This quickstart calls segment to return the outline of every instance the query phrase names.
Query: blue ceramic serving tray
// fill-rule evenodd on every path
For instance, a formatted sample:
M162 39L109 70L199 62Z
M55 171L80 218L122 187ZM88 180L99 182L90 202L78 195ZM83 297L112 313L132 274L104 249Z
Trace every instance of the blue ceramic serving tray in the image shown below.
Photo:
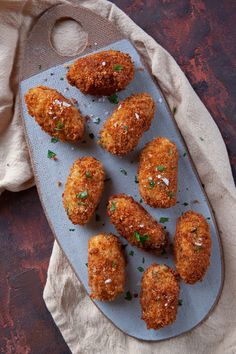
M158 257L131 246L121 236L121 242L126 245L125 250L127 258L125 293L112 302L105 302L93 301L106 317L112 321L114 325L127 334L136 338L149 341L157 341L174 337L191 330L206 318L216 303L221 292L223 277L223 266L221 245L219 235L212 211L190 158L186 147L160 90L143 64L136 50L128 40L122 39L98 50L109 49L119 50L130 54L135 64L136 71L134 79L123 92L117 93L120 101L132 94L140 92L148 92L156 102L157 108L150 130L144 134L139 144L133 152L122 158L114 156L105 151L96 143L99 131L107 118L116 107L105 97L84 96L78 89L69 85L66 79L67 65L59 65L44 71L41 67L38 73L21 82L21 94L23 118L36 181L42 203L52 230L75 272L89 294L87 267L87 257L88 239L92 236L100 233L111 232L117 235L106 214L106 204L110 195L117 193L125 193L133 196L137 202L141 198L135 178L137 172L139 152L147 142L158 136L164 136L176 143L179 152L178 203L170 209L154 209L146 205L142 204L151 215L158 221L162 217L168 217L169 221L164 224L169 233L169 239L173 240L177 218L184 212L191 209L204 215L210 225L212 238L212 247L211 264L203 281L193 285L186 285L181 282L180 298L183 304L178 308L177 318L175 323L160 330L147 330L145 322L141 320L141 310L139 301L140 285L142 274L137 267L145 269L154 262L161 263L174 267L173 256L169 255ZM73 98L78 101L78 106L84 116L89 116L84 141L77 145L59 142L51 143L51 137L42 131L33 118L28 114L24 99L25 94L31 87L43 85L59 90L66 98ZM71 166L75 159L89 155L94 156L104 164L107 179L103 196L95 215L89 223L83 227L73 225L66 216L62 201L62 193ZM49 149L57 154L58 160L54 161L46 157ZM132 295L132 300L126 300L126 294L128 290ZM128 174L121 173L124 169ZM58 181L63 184L58 187ZM134 254L130 255L131 249Z

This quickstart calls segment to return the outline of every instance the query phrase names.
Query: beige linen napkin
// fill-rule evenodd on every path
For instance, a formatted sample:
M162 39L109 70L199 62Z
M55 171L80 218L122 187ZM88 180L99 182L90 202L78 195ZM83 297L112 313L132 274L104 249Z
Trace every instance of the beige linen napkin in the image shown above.
M226 149L219 131L209 113L196 95L182 71L171 56L149 36L130 20L125 14L112 4L104 0L77 1L112 21L132 42L149 64L153 74L157 79L171 109L177 107L175 118L188 147L217 218L223 244L226 268L223 292L217 307L205 322L188 334L160 343L149 343L136 340L125 335L113 326L99 311L86 294L56 242L55 241L48 271L48 277L44 292L44 300L62 334L73 353L146 353L198 353L232 354L236 352L236 276L236 194ZM0 120L0 191L6 189L14 191L26 188L32 184L32 174L24 139L18 104L13 107L15 96L17 92L17 76L23 41L35 18L48 7L57 1L2 1L0 3ZM69 2L64 0L59 3Z

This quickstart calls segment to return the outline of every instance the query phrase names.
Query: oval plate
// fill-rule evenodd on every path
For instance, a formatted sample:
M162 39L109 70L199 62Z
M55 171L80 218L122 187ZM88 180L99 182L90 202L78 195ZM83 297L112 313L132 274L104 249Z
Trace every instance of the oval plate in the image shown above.
M112 302L95 302L99 309L120 329L127 334L136 338L149 341L157 341L174 337L189 331L205 319L218 301L221 292L223 280L223 258L221 244L219 235L212 211L190 158L186 147L160 90L143 64L136 50L128 40L123 39L109 44L105 49L119 50L130 54L133 59L137 70L134 79L126 89L118 94L119 101L134 93L147 92L153 97L157 105L157 110L150 130L145 133L138 146L131 154L122 158L110 155L96 144L98 133L104 121L116 107L104 97L98 98L84 95L77 89L69 85L66 79L67 68L62 64L44 71L41 67L37 74L26 79L21 82L21 93L23 118L38 191L49 223L61 247L78 277L82 282L87 292L89 293L87 270L87 252L88 238L99 233L110 232L117 234L106 215L106 204L110 195L117 193L124 193L132 195L136 201L141 201L136 180L139 152L147 142L157 136L164 136L176 143L180 155L179 166L178 203L170 209L154 209L142 203L146 210L158 221L161 217L168 217L169 221L165 225L169 233L170 241L173 237L177 218L184 212L191 209L202 214L206 217L211 229L212 241L211 264L203 281L193 285L181 284L180 298L183 304L179 308L176 322L170 326L157 331L153 330L147 330L145 322L140 319L141 311L139 302L140 282L143 273L139 271L138 267L146 268L154 262L165 263L174 268L172 255L158 257L130 246L125 239L121 238L122 243L126 245L125 250L128 262L125 293ZM51 143L51 137L44 133L28 113L24 101L24 95L30 88L39 85L44 85L59 90L65 97L77 99L82 114L92 118L88 120L86 134L83 142L78 145L71 145L67 143ZM88 155L92 155L103 162L106 174L105 190L100 205L90 223L84 227L73 225L68 219L62 204L62 194L69 170L75 159ZM48 149L57 154L58 160L54 161L47 158ZM131 301L125 299L125 295L128 290L133 296ZM101 119L100 124L96 124L96 117ZM62 187L58 187L58 181L62 183ZM135 255L129 255L132 249ZM40 56L37 63L40 65Z

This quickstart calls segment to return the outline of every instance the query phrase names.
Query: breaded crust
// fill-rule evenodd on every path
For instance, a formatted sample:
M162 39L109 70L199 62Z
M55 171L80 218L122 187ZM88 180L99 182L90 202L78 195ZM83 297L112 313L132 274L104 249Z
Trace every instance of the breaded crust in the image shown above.
M110 197L108 204L107 211L111 222L122 236L127 239L128 242L133 245L147 250L154 250L158 252L163 251L166 247L168 242L166 233L161 225L157 223L147 211L138 203L130 196L123 194L118 194Z
M211 240L210 229L205 219L202 215L190 210L184 213L177 221L176 230L174 241L174 248L176 268L180 276L185 283L193 284L202 280L210 263L211 249Z
M88 280L91 291L90 297L97 300L104 301L110 301L115 299L119 294L123 293L125 284L125 261L123 252L118 238L112 234L100 234L91 238L88 243Z
M178 306L179 292L179 285L176 274L171 268L164 264L160 265L156 264L152 264L144 273L142 278L141 287L140 301L142 310L142 318L146 323L148 329L159 329L171 324L176 320L177 310Z
M77 87L79 89L85 94L98 95L103 95L108 96L124 89L134 77L134 65L131 58L128 54L112 50L109 50L89 55L79 59L71 65L67 74L67 79L70 84Z
M139 93L131 96L122 101L118 107L106 121L100 133L100 137L99 144L106 150L115 155L124 155L132 151L137 145L143 133L149 129L155 112L155 104L151 96L146 93Z
M82 138L85 130L85 121L79 110L74 107L70 100L66 98L54 89L43 86L37 86L39 87L31 88L25 96L25 100L28 109L28 113L35 118L36 121L44 131L53 137L57 138L62 141L76 142Z
M65 188L63 195L63 201L64 207L70 220L75 224L83 225L87 223L92 216L101 198L104 186L105 173L101 162L96 159L92 157L84 157L75 161L71 168L69 176L66 183Z
M176 145L165 137L159 137L146 144L141 153L138 173L139 189L140 193L144 201L149 205L156 208L168 208L176 204L177 185L178 173L178 153Z

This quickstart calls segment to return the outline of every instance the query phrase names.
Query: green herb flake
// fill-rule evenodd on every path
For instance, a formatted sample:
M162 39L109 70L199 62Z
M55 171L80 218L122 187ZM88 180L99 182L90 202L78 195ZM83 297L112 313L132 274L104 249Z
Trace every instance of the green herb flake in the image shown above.
M171 192L167 192L167 195L171 198L173 198L175 195L175 193L170 191Z
M203 141L204 141L204 138L200 137L200 140Z
M123 126L123 129L127 131L128 131L128 126L124 125L126 126Z
M80 202L79 200L78 205L86 206L86 203L81 201Z
M88 194L87 190L84 191L80 193L76 194L76 198L79 198L83 199L87 198Z
M56 159L56 153L52 152L54 151L48 150L47 158L48 157L50 159Z
M164 172L165 168L163 165L160 165L156 167L157 170L162 172L163 170Z
M85 174L87 178L92 178L91 172L89 170L88 171L87 170Z
M180 298L178 301L178 306L182 306L183 302L182 298L181 300Z
M190 205L186 202L185 201L182 205L186 206Z
M114 104L118 104L119 103L119 99L117 95L118 94L114 94L108 97L109 102L110 102Z
M199 245L195 245L195 249L198 253L199 252L203 249L203 246Z
M62 81L65 79L62 77L59 79Z
M151 180L149 181L150 189L153 189L154 188L156 184L155 181Z
M117 265L115 261L112 261L112 268L116 268Z
M169 151L169 155L172 155L173 153L173 149L170 148Z
M88 263L85 263L86 267L88 267Z
M167 217L160 217L159 221L160 223L164 223L169 221L169 218Z
M135 183L139 183L137 176L135 176Z
M145 258L143 256L142 261L142 263L145 263Z
M129 253L130 256L134 256L134 251L132 249Z
M58 131L62 130L64 128L64 124L59 121L56 123L56 128L53 129Z
M183 156L184 158L187 154L185 151L183 154Z
M175 106L173 109L173 114L175 115L177 111L177 108Z
M123 70L123 66L120 64L116 64L113 68L113 70L119 72L119 71Z
M116 203L112 201L111 204L110 211L115 211L116 209Z
M101 120L98 116L97 119L96 117L93 121L93 123L98 124L100 124Z
M59 140L56 138L51 138L51 143L57 143Z
M127 175L127 171L125 169L121 168L120 167L120 172L125 175Z
M93 133L89 133L89 137L92 139L94 139L94 134Z
M75 231L75 229L69 229L70 233L71 232Z
M140 266L141 267L136 268L140 271L138 272L144 272L144 268Z
M207 220L210 220L212 218L208 217L207 216Z
M141 203L143 203L142 197L139 201Z
M130 291L127 291L126 293L125 300L131 301L132 299L132 293L131 295Z
M142 236L141 234L136 231L134 233L134 237L135 237L137 241L141 242L143 244L147 239L148 241L149 237L148 235L144 235Z

